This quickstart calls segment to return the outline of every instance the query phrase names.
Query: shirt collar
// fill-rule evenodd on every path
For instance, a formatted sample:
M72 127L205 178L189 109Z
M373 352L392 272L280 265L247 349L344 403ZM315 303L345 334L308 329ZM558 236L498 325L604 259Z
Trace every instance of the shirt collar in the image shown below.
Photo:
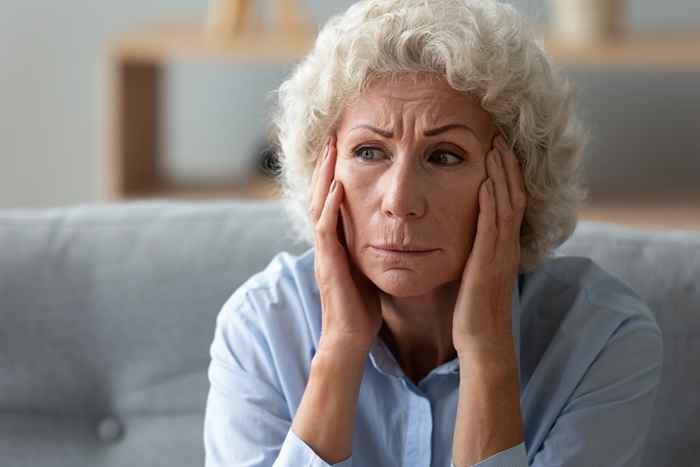
M400 378L406 377L394 356L380 335L377 335L370 349L369 356L372 363L377 370L384 374ZM523 275L519 274L512 290L512 329L514 341L514 347L519 369L520 367L520 317L521 311L520 296L521 284ZM454 374L459 374L459 360L456 356L455 358L439 366L431 371L428 376L433 373L441 375Z

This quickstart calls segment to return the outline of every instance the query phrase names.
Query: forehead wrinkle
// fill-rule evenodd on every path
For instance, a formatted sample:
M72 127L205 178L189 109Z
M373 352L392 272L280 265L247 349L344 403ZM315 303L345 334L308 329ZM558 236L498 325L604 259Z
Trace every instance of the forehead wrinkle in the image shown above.
M455 103L454 98L448 99L444 98L446 90L429 90L419 89L419 97L408 97L404 98L394 95L391 88L375 88L355 101L354 104L359 104L359 112L354 112L354 123L373 126L394 133L394 137L403 140L408 136L403 131L409 120L408 114L403 110L407 107L420 106L419 111L410 117L415 120L413 126L419 128L418 135L422 138L422 131L439 127L450 124L461 123L471 128L475 131L480 132L481 128L478 121L474 122L464 114L464 110L471 107L472 101ZM464 133L468 134L464 138L474 140L483 145L478 134L473 134L467 131L454 131L455 136ZM460 97L468 97L460 93ZM357 126L352 124L351 130ZM412 131L410 137L416 132Z
M404 99L391 99L395 101L400 100L397 112L396 105L389 104L389 99L382 99L382 109L389 115L393 116L398 113L402 118L402 120L407 120L408 114L403 110L407 107L419 107L419 111L412 114L415 118L415 121L424 124L425 128L433 128L439 126L444 119L444 116L449 114L453 118L456 116L453 108L448 109L445 107L451 107L452 101L445 99L441 99L433 95L422 98ZM392 117L382 119L385 121L390 121Z
M410 126L414 128L425 130L436 128L445 124L464 123L462 118L455 118L452 111L447 112L439 99L430 96L423 99L401 99L399 104L393 103L388 99L383 99L380 105L376 106L368 105L370 109L382 109L374 113L374 118L369 118L370 122L361 122L367 124L394 133L394 136L399 135L403 136L403 129ZM405 107L413 105L414 106L420 106L419 112L413 113L404 112ZM446 117L449 113L451 117ZM419 130L418 134L423 134Z

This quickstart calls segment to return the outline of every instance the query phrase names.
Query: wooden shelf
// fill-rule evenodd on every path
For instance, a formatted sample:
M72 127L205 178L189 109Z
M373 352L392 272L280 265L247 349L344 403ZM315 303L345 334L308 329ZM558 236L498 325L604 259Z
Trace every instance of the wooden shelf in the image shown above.
M115 59L135 63L147 63L158 64L170 62L193 61L253 62L257 64L266 62L277 63L285 61L293 62L303 57L312 48L317 31L307 27L296 30L265 30L261 28L251 29L234 38L212 38L206 35L203 22L187 19L172 19L142 26L127 33L110 43L109 48Z
M229 184L174 184L162 182L156 187L132 192L122 198L131 200L157 198L192 199L227 199L234 198L267 200L278 199L280 195L278 183L270 176L257 175L246 181L237 185Z
M311 50L318 31L310 27L302 28L296 31L265 31L261 29L253 29L234 39L211 39L205 35L203 21L185 18L174 18L141 26L110 42L109 50L123 60L134 62L161 63L180 61L236 61L273 62L298 60ZM683 30L631 32L617 40L597 45L570 45L550 37L546 29L540 26L535 29L544 40L545 49L557 63L568 66L594 66L622 68L631 67L683 70L700 70L700 28Z
M588 45L584 46L568 45L549 37L543 28L539 28L540 34L543 34L545 49L558 64L568 67L600 67L620 69L634 69L684 71L700 71L700 29L673 31L654 31L630 33L615 41L598 45Z
M261 195L268 193L265 188L216 186L176 186L165 181L158 170L162 153L160 113L164 97L162 90L166 64L177 62L231 62L253 64L267 64L297 61L312 49L318 30L300 22L292 29L284 27L263 31L254 23L234 39L214 39L205 34L205 21L189 18L173 18L136 28L108 43L107 51L109 70L109 138L108 199L132 199L142 197L167 196L198 198ZM700 29L695 31L636 34L610 44L590 47L570 46L548 38L543 33L545 49L555 61L565 67L605 67L700 71ZM634 208L640 203L611 201L591 205L582 215L603 219L624 219L639 224L651 208L654 213L649 215L658 223L669 218L668 206L651 207L647 204ZM676 225L687 225L687 214L681 210L677 217ZM695 213L696 204L688 208Z
M579 212L579 219L613 223L639 228L660 229L677 229L700 230L700 191L693 193L627 193L591 194L590 198Z

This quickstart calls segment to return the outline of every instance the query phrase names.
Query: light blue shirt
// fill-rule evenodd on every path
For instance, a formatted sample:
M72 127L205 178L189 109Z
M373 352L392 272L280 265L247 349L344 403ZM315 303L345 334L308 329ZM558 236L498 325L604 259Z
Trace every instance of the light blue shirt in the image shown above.
M459 362L457 358L436 367L416 385L407 377L380 336L376 337L365 364L355 415L351 457L330 465L291 430L291 423L301 401L321 331L320 293L314 277L314 248L300 255L278 253L263 271L258 272L241 285L224 304L217 317L208 375L210 383L203 430L207 467L452 467L453 436L459 395ZM533 272L519 275L513 290L513 339L519 367L520 402L525 441L473 465L480 467L590 467L594 466L639 467L661 374L663 355L662 335L652 312L633 290L586 257L557 257L547 259ZM498 420L505 426L510 420Z

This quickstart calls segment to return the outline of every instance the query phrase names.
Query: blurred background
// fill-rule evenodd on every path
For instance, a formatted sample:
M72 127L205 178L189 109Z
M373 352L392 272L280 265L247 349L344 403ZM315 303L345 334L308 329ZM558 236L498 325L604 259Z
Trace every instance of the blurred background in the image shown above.
M309 45L303 38L289 40L289 50L256 42L236 43L232 40L205 41L203 29L217 2L202 0L101 1L29 2L25 0L0 0L0 207L50 207L71 204L122 201L153 197L185 198L274 197L274 183L270 175L269 128L270 94L284 79ZM557 31L560 37L545 44L578 87L578 110L593 134L584 161L591 200L585 217L626 223L700 229L700 2L696 0L626 0L616 19L621 33L613 44L586 44L587 30L579 25L591 13L576 5L583 0L513 0L509 2L546 31ZM349 0L301 0L297 8L315 31L330 17L354 3ZM253 15L268 21L273 14L269 3L252 0ZM564 37L581 42L567 46Z

